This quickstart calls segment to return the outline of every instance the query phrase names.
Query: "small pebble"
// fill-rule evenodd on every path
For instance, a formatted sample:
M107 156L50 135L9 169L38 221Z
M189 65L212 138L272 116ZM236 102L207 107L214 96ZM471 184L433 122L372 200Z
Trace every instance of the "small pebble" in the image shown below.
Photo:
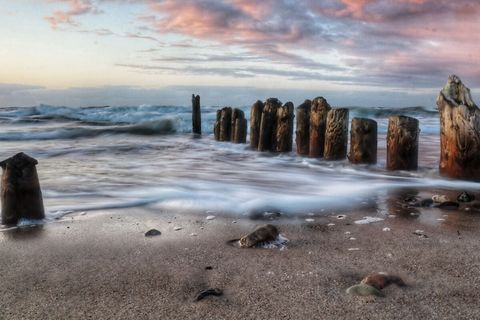
M349 248L348 251L358 251L361 249L359 248Z
M350 236L349 240L353 241L357 239L355 237L351 237Z
M214 220L216 217L212 215L210 215L206 217L206 220Z
M308 222L314 222L315 220L311 218L306 218L305 221Z
M345 233L346 235L350 235L352 233L350 231L346 231Z
M176 226L178 227L173 227L175 228L172 230L177 231L184 229L181 227Z
M381 230L385 232L391 231L391 229L387 227L386 227Z
M335 226L335 224L334 223L331 223L327 224L327 226Z
M233 222L232 220L232 224L234 224L238 222L234 220Z
M346 218L346 216L344 215L339 215L335 217L338 218L336 219L342 220Z
M439 221L445 221L445 219L443 218L439 218L435 220Z

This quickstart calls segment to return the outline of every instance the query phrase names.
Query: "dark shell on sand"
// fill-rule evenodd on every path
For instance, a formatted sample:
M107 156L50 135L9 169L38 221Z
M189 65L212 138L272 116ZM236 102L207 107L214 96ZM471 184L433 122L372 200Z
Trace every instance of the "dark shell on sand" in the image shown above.
M196 297L194 300L195 301L199 301L203 299L208 296L221 296L223 295L223 291L221 289L215 288L211 288L200 292Z

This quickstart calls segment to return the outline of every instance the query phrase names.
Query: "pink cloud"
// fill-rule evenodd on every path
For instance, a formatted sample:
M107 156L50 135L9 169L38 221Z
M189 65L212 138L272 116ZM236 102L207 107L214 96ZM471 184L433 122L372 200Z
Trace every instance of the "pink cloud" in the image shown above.
M53 29L56 29L59 25L64 24L76 25L76 23L73 19L73 17L83 15L89 13L98 13L99 11L91 0L53 0L56 2L60 2L68 4L68 10L61 10L53 12L50 16L45 17L45 18Z

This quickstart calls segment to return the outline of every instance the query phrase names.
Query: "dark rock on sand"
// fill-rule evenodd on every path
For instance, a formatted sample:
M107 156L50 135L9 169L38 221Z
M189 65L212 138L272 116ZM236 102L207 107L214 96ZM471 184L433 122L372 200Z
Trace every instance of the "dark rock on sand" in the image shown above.
M155 229L152 229L148 231L145 234L146 237L151 237L161 235L161 232L159 230Z
M240 247L244 248L248 248L253 247L259 243L267 241L273 241L278 237L279 233L277 228L273 225L267 224L257 228L252 232L245 236L240 239Z
M223 295L223 291L221 289L215 288L211 288L200 292L196 297L194 300L195 301L199 301L203 299L208 296L221 296Z
M434 203L435 202L431 199L422 199L422 200L411 203L410 204L411 206L416 207L420 207L424 208L431 207Z
M385 294L381 291L374 287L366 284L359 284L350 287L345 291L349 294L350 294L358 296L370 296L385 297Z
M459 203L451 201L446 201L437 205L436 207L441 209L450 210L459 208Z
M457 200L460 202L470 202L474 200L475 200L475 196L464 191L457 196Z
M390 285L391 284L395 284L402 287L406 286L406 285L403 280L399 277L398 276L390 275L382 273L374 273L376 274L371 274L364 278L361 282L361 284L369 285L374 287L380 290Z

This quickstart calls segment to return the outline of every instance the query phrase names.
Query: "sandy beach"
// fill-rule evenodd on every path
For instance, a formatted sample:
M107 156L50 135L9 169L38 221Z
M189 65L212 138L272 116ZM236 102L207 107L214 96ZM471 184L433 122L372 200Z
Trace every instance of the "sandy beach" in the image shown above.
M383 216L383 221L367 224L355 224L357 220L372 215L372 208L350 211L343 220L339 212L326 212L306 218L299 217L259 220L218 215L212 220L206 220L205 216L165 212L160 214L146 208L70 215L42 226L5 230L0 233L0 285L2 318L7 319L322 319L474 319L479 317L478 292L480 273L478 251L480 221L474 204L463 204L458 210L422 209L404 209L396 199L392 199L391 216ZM284 249L240 249L226 243L249 232L256 226L267 222L276 225L289 241ZM382 290L387 297L381 298L352 296L346 293L347 288L358 283L365 275L382 271L400 276L408 286L403 288L392 285ZM223 297L210 296L198 302L193 301L199 292L209 288L223 289ZM160 230L161 236L145 237L145 232L153 228ZM421 229L423 235L413 234Z

